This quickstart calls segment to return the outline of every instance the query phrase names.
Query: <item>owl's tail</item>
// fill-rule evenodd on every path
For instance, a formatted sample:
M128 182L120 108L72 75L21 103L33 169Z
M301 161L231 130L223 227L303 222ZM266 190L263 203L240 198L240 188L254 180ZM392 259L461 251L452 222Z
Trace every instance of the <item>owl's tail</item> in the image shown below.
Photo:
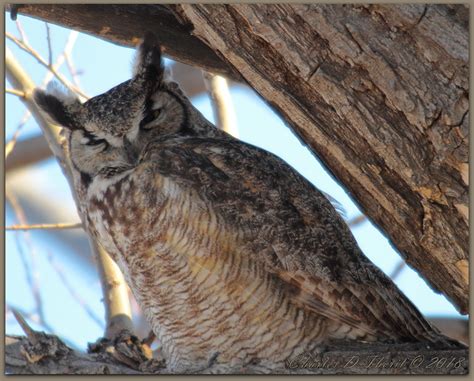
M384 288L384 293L382 296L381 287L377 287L371 291L385 300L386 304L387 312L384 316L389 316L392 336L398 341L412 342L416 341L426 343L435 348L455 348L466 347L465 345L457 341L442 334L435 326L428 322L413 304L398 288L391 280L390 286Z

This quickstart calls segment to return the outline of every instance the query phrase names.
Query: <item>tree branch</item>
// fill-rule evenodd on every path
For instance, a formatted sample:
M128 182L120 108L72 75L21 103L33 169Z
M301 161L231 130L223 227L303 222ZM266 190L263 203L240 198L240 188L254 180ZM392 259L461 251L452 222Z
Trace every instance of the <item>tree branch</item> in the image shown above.
M72 229L81 228L83 227L82 223L58 223L54 224L36 224L18 225L14 225L5 227L5 231L32 230L55 230Z
M235 4L229 5L182 4L168 6L178 14L181 23L194 26L193 35L205 42L219 55L240 72L247 82L280 113L298 135L352 194L365 214L386 233L409 265L413 266L434 289L443 292L463 314L468 312L468 186L463 175L463 165L468 162L468 125L464 116L468 109L468 9L462 5L428 5L425 16L420 20L420 14L426 10L423 5L408 5L346 6L322 4L300 5L263 5Z
M8 94L10 94L23 98L25 97L25 94L23 92L13 89L7 89L9 88L5 89L5 92Z
M203 76L209 93L210 94L213 111L217 127L237 138L238 138L238 130L235 112L229 90L227 80L222 76L207 72L203 72Z
M48 62L36 51L26 42L18 39L9 33L6 33L6 37L20 48L29 54L37 60L40 64L46 68L66 87L71 91L75 93L83 100L90 98L78 88L67 80L56 68L52 63L53 62ZM49 59L53 59L50 56Z
M239 74L226 64L210 49L201 41L191 35L191 26L179 23L174 15L167 6L159 5L129 4L125 5L117 4L56 4L52 5L38 4L22 4L17 7L16 11L30 16L78 30L83 31L125 46L134 46L143 36L144 30L154 32L163 48L165 54L184 63L198 66L206 70L236 79L240 78Z
M329 345L322 354L304 354L288 360L286 367L275 368L265 363L254 364L244 367L224 368L217 362L208 367L191 372L194 374L224 373L229 374L468 374L468 353L466 349L438 350L422 347L418 344L355 344L341 343ZM101 354L80 354L65 346L56 336L37 334L41 343L33 346L26 337L7 336L5 350L5 371L14 374L170 374L168 370L164 368L161 361L149 360L141 363L137 369L133 369L119 362L112 357ZM35 362L30 359L41 359Z
M468 117L468 9L463 5L362 5L298 4L258 5L254 4L112 5L55 5L29 4L20 6L19 12L76 28L125 45L133 45L146 29L157 33L166 53L174 58L219 74L233 75L244 80L281 114L293 130L347 188L366 215L384 231L406 261L436 290L445 294L463 314L468 312Z
M5 170L7 172L23 168L49 158L52 156L51 150L43 135L40 135L16 142L10 154L6 157Z
M5 60L7 78L16 90L23 92L26 96L22 99L26 106L31 112L42 130L50 148L61 163L64 163L64 154L59 142L60 141L59 134L59 128L50 124L45 122L39 110L32 100L31 95L35 85L16 60L8 47L6 47L6 56Z
M68 156L61 144L61 139L59 135L59 128L50 124L45 122L37 107L34 103L31 96L33 89L36 87L27 74L13 56L7 47L6 56L6 74L10 82L17 90L22 91L26 94L24 102L30 110L41 128L51 150L57 159L69 184L78 209L79 214L84 225L83 216L83 207L78 201L77 194L78 190L75 186L74 172L72 171ZM126 329L132 332L131 311L125 282L117 267L110 264L111 260L108 255L102 249L98 248L91 238L89 233L89 239L92 247L97 255L98 261L99 271L104 292L104 301L106 312L106 319L107 323L106 336L121 330Z
M131 307L128 295L128 287L122 274L116 263L110 257L96 242L89 238L90 244L92 249L96 254L100 275L104 299L105 311L107 325L106 326L105 337L111 339L115 337L120 331L125 330L133 332L133 324L131 316Z

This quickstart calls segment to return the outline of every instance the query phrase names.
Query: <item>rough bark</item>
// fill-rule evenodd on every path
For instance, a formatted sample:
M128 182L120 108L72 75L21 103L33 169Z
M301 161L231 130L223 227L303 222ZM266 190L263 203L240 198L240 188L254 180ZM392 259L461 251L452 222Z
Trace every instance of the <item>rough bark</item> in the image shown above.
M468 155L468 9L461 5L344 6L338 5L240 5L180 5L175 7L182 20L195 26L193 34L205 41L239 71L249 84L280 112L293 128L347 188L368 216L384 230L409 264L416 268L435 288L445 293L464 314L468 311L468 192L467 177Z
M23 4L14 6L16 12L32 16L46 21L55 23L90 34L121 45L135 47L146 31L154 32L163 48L165 54L187 64L200 66L206 70L236 78L240 77L237 72L233 70L207 46L198 39L189 37L193 25L178 22L171 9L167 6L155 4L62 4Z
M108 6L76 5L31 5L20 6L19 12L24 13L93 33L110 40L130 44L148 28L160 35L166 52L176 59L222 73L238 73L280 113L296 133L343 184L370 219L380 227L403 256L435 289L442 292L465 314L468 310L468 9L466 5L251 5L247 4L215 5L192 4L163 6L140 5Z
M287 366L277 369L269 368L259 364L250 365L244 368L235 367L231 374L256 374L261 373L284 374L468 374L468 354L466 349L435 350L415 344L392 345L384 344L362 344L348 345L329 345L324 353L312 356L305 354L288 361ZM159 360L149 360L132 367L128 366L114 358L113 353L89 354L75 352L54 336L42 334L34 345L25 337L7 336L5 348L5 373L14 374L170 374ZM195 374L220 373L217 362L206 368L191 372Z

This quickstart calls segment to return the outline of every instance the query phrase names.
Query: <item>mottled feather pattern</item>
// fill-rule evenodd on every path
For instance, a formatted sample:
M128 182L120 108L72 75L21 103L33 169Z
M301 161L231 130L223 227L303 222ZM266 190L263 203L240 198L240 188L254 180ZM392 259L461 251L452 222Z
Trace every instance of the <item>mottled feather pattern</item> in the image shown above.
M341 322L344 317L352 317L353 324L357 323L363 329L365 321L378 330L366 328L367 333L377 333L379 338L423 338L431 329L409 301L399 296L400 292L392 282L363 255L345 223L328 200L311 184L280 159L265 151L238 141L223 141L211 138L177 137L148 146L149 155L143 158L157 165L155 170L184 187L191 187L223 216L228 224L241 227L246 241L253 241L253 250L248 252L249 256L259 259L254 253L270 246L280 260L276 267L267 269L278 274L286 270L285 281L298 271L307 274L307 285L321 285L313 300L326 294L323 300L335 302L329 306L333 313L339 313ZM390 316L406 310L414 313L406 322L407 316ZM383 290L383 295L378 294L377 290ZM304 286L305 282L300 282L300 289ZM253 165L241 165L247 162ZM324 316L324 311L317 311Z
M61 104L61 99L44 101L44 92L37 90L35 97L46 114L63 123L80 212L89 231L117 262L157 337L171 371L189 371L200 367L218 352L217 363L223 366L244 365L256 360L268 364L280 364L290 357L319 347L330 339L414 341L445 341L389 279L363 255L349 229L328 198L285 162L271 153L235 139L214 127L194 108L175 83L164 81L160 51L153 36L148 36L139 48L133 78L83 104L75 103L74 113L64 114L71 102Z
M168 177L150 176L152 162L146 161L104 193L100 202L91 185L88 214L97 230L99 240L110 253L119 253L117 260L125 270L126 277L140 304L153 323L160 328L158 333L169 363L176 366L191 365L208 359L217 348L222 353L221 360L227 362L249 360L261 357L283 361L290 354L279 341L269 342L274 336L286 338L297 353L317 343L327 324L325 320L312 317L308 312L300 310L293 305L279 278L266 271L264 262L254 261L248 253L242 251L245 235L227 224L191 189L187 189L175 184ZM134 210L138 197L142 196L132 185L138 182L161 197L149 202L147 197L143 198L143 211ZM138 214L143 224L134 224ZM131 184L131 189L123 183Z

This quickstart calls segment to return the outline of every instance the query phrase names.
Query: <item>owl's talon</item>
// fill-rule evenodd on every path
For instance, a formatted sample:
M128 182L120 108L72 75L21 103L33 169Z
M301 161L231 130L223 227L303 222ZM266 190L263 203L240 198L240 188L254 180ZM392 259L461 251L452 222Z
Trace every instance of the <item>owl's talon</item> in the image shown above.
M139 369L141 364L152 359L152 353L150 348L147 344L142 342L139 338L127 330L123 330L114 337L110 339L106 338L101 338L94 343L88 343L88 353L92 353L101 354L106 356L110 356L116 360L134 369Z

